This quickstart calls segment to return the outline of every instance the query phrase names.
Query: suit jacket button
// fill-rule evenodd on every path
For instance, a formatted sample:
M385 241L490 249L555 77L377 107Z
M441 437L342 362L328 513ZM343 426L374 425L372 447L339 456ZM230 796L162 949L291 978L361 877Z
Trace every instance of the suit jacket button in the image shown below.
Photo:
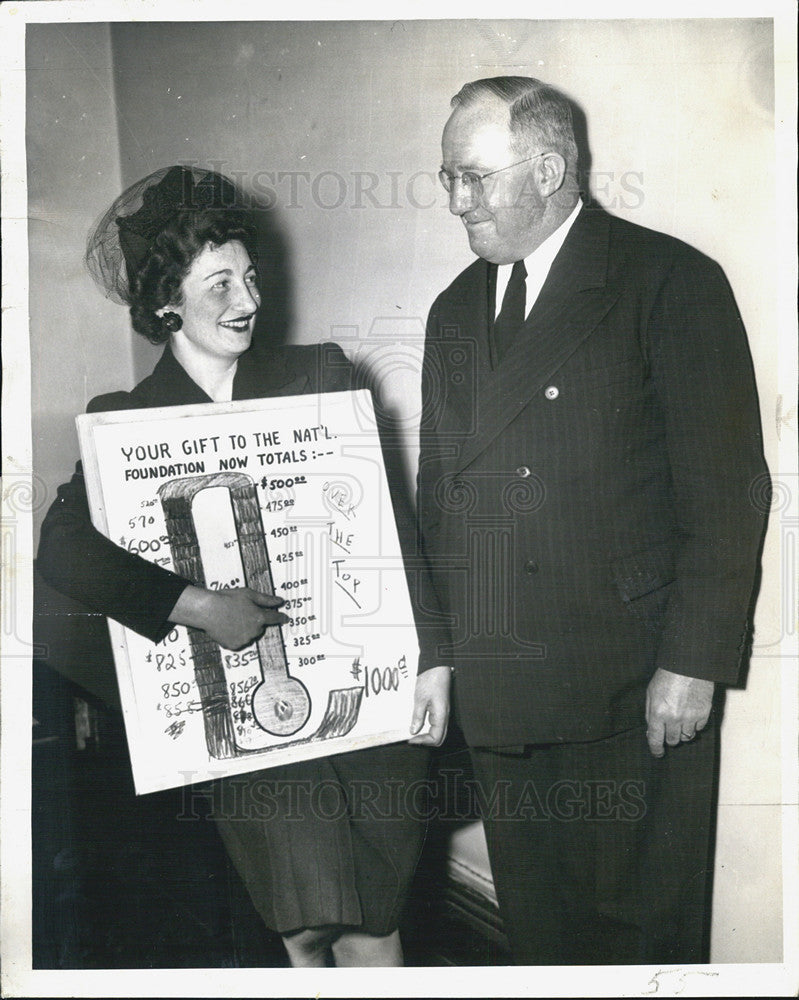
M532 575L538 572L539 568L538 563L534 560L530 559L525 562L524 569L527 574Z
M545 388L545 396L548 400L552 400L556 399L559 395L559 390L556 386L552 385Z
M529 467L525 466L521 466L516 469L516 475L523 478L527 478L531 475L531 471Z

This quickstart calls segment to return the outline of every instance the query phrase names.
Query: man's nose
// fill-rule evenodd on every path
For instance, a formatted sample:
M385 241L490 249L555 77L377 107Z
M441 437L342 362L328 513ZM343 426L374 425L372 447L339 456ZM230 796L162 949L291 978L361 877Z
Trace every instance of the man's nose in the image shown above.
M451 213L459 216L470 210L475 206L477 199L473 185L466 183L459 177L453 177L449 194L449 209Z

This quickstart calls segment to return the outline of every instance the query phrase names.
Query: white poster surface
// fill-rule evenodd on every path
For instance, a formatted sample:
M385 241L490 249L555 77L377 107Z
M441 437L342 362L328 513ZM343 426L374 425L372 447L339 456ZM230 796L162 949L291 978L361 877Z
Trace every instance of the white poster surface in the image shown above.
M245 587L282 596L288 624L268 627L261 639L242 650L225 650L200 630L176 626L157 644L109 619L136 791L142 793L407 738L412 707L418 647L394 515L369 391L348 392L90 414L77 419L93 522L112 541L210 590Z

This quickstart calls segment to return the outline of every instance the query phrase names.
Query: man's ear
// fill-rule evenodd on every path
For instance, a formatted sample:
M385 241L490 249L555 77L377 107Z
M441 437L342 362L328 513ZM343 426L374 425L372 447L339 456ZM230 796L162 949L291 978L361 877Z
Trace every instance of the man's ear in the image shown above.
M555 152L550 152L541 158L538 168L538 184L540 193L545 197L549 197L558 191L563 184L566 174L566 162L563 156Z

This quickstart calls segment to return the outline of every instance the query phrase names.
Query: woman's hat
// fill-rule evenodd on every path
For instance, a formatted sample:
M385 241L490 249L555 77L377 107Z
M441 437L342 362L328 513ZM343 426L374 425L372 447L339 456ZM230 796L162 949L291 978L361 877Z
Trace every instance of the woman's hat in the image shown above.
M133 184L120 195L93 228L88 239L85 261L92 276L109 297L123 304L129 304L132 279L146 259L158 236L169 224L185 212L198 212L210 209L242 209L241 195L229 179L216 172L195 167L177 165L160 169Z

